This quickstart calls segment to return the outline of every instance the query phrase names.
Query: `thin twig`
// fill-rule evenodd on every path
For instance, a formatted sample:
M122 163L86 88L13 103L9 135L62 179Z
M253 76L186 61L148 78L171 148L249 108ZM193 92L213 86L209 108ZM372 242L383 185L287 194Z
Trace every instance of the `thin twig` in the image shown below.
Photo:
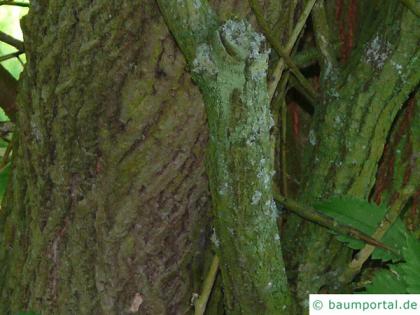
M1 62L17 57L25 52L21 51L18 51L16 52L15 52L1 56L0 57L0 62Z
M257 19L259 25L264 33L264 34L276 52L284 61L290 70L296 77L300 83L304 88L307 92L311 99L310 98L311 103L315 103L317 98L317 94L307 79L303 75L298 68L293 62L289 55L281 46L279 41L273 37L268 25L264 18L262 10L257 1L258 0L249 0L250 5Z
M313 222L325 227L339 234L345 235L365 242L371 245L385 249L398 255L400 254L394 249L376 240L370 236L363 232L351 226L342 224L338 222L333 218L326 215L310 207L300 204L297 202L283 196L277 192L274 192L274 197L276 201L284 205L288 209L301 217L305 219Z
M289 56L304 26L316 1L317 0L310 0L306 5L296 24L288 41L285 48L285 53ZM281 58L275 67L272 75L273 79L269 84L269 96L271 100L273 96L281 77L284 70L285 62L283 58Z
M5 1L0 1L0 6L6 5L13 6L26 7L30 7L30 3L24 2Z
M24 50L24 46L23 42L5 33L0 31L0 41L1 41L10 45L14 47L20 51L22 51Z
M194 315L203 315L205 311L207 303L213 287L219 267L219 258L216 254L213 258L209 271L204 281L202 291L199 297L199 298L196 299L194 303L195 309Z

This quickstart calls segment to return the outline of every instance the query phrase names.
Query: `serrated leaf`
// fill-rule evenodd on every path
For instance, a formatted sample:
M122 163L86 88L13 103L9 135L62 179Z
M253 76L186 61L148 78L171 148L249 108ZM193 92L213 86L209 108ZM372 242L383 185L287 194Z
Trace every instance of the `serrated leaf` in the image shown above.
M404 279L407 285L407 289L408 293L413 294L420 294L420 241L416 239L411 235L407 235L407 245L403 249L403 255L406 262L400 265L404 274Z
M414 236L407 234L406 243L403 248L402 251L405 262L397 264L391 264L389 270L381 270L376 273L371 284L366 287L366 293L387 294L406 294L404 293L413 294L420 294L420 241L415 238Z
M373 234L384 217L388 210L386 207L377 205L366 201L352 198L334 198L315 205L314 208L332 217L342 224L349 225L369 235ZM406 243L405 239L408 232L400 219L397 219L381 240L381 242L399 251ZM384 261L401 259L399 256L377 247L372 254L372 259L379 259ZM347 236L338 235L337 239L345 243L352 249L360 249L364 247L365 243L359 240L354 239Z
M400 265L393 265L388 269L380 270L376 272L371 284L367 285L365 293L372 294L404 294L408 293L406 285L403 278L403 272Z

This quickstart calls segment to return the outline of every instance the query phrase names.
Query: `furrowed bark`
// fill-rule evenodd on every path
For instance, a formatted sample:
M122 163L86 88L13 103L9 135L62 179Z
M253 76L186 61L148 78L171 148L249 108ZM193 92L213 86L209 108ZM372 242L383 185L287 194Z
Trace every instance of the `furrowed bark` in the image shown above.
M221 262L221 268L225 293L226 306L229 314L288 314L292 312L276 222L277 215L271 185L273 166L269 131L272 125L268 101L266 77L268 53L260 48L264 43L263 37L252 31L250 26L242 21L228 21L221 27L213 12L205 1L191 1L175 2L167 0L158 1L167 23L190 64L194 78L202 92L207 111L210 136L207 163L215 220L215 233L213 237Z
M204 168L204 150L207 140L207 129L201 95L185 71L185 61L169 33L154 0L48 1L32 2L30 13L22 22L28 63L22 76L14 157L14 169L9 190L0 213L0 314L15 314L20 311L31 310L41 314L119 314L184 314L190 310L191 295L201 287L202 255L207 246L209 211L208 185Z
M314 120L309 136L309 141L312 148L306 167L306 176L305 185L301 191L301 198L310 205L320 199L336 195L347 195L367 199L374 184L379 161L390 130L396 116L402 105L419 82L420 53L417 45L420 34L412 30L419 28L419 19L396 2L390 2L385 6L372 9L371 14L376 14L376 19L368 15L372 28L366 31L370 37L363 33L359 37L358 50L353 52L348 65L341 70L333 68L327 57L323 70L324 102L315 113ZM300 241L293 243L301 248L302 255L290 256L293 262L290 268L296 272L297 284L296 292L303 306L309 293L315 293L323 286L328 286L330 291L344 290L336 280L346 262L349 252L331 238L326 230L299 220L291 219L288 223L288 228L285 234L291 240L296 238ZM388 28L383 23L400 20L398 27ZM288 253L296 253L296 247L293 251L289 248Z

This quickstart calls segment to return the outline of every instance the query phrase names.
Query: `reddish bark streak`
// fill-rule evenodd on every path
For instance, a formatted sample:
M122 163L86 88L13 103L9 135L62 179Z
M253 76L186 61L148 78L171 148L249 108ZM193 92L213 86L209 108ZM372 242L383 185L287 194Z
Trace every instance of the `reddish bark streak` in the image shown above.
M290 102L289 104L289 108L291 115L292 122L292 126L293 134L295 138L298 138L300 131L300 121L299 110L299 106L298 104L294 102Z
M354 46L354 35L356 31L357 21L357 0L350 0L346 9L346 14L347 15L343 16L343 8L344 4L343 0L337 0L336 3L335 19L338 26L339 31L340 49L340 54L342 63L346 63Z
M348 29L346 43L347 43L346 56L346 62L353 48L354 39L354 35L357 24L357 1L355 0L350 0L350 2L348 12Z
M409 100L406 108L389 143L385 145L383 159L378 170L378 175L374 194L372 198L375 203L380 204L382 199L382 194L385 190L392 189L392 183L394 174L396 159L396 153L395 151L402 139L407 133L411 123L415 108L415 100L412 96ZM404 147L403 156L404 154L403 161L409 161L412 154L412 145L410 141L410 137L408 135L406 144ZM412 174L412 167L411 163L406 163L403 178L403 187L407 184ZM392 202L393 198L389 201Z

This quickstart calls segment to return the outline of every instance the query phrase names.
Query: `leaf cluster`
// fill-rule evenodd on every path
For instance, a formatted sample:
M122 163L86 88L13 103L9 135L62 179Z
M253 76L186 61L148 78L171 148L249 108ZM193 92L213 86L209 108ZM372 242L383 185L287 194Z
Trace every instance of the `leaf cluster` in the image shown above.
M380 241L386 245L394 249L396 253L380 248L375 248L370 258L384 262L388 262L387 268L376 272L371 282L366 286L366 293L378 294L385 293L389 294L420 293L420 241L415 238L406 228L402 220L398 218L386 232L384 236ZM381 223L389 210L384 205L378 205L362 200L350 198L332 198L332 199L316 204L315 208L334 218L338 224L344 224L349 225L367 234L371 235L380 227ZM355 250L359 250L366 246L364 242L342 235L336 235L337 239L345 244L349 247Z

